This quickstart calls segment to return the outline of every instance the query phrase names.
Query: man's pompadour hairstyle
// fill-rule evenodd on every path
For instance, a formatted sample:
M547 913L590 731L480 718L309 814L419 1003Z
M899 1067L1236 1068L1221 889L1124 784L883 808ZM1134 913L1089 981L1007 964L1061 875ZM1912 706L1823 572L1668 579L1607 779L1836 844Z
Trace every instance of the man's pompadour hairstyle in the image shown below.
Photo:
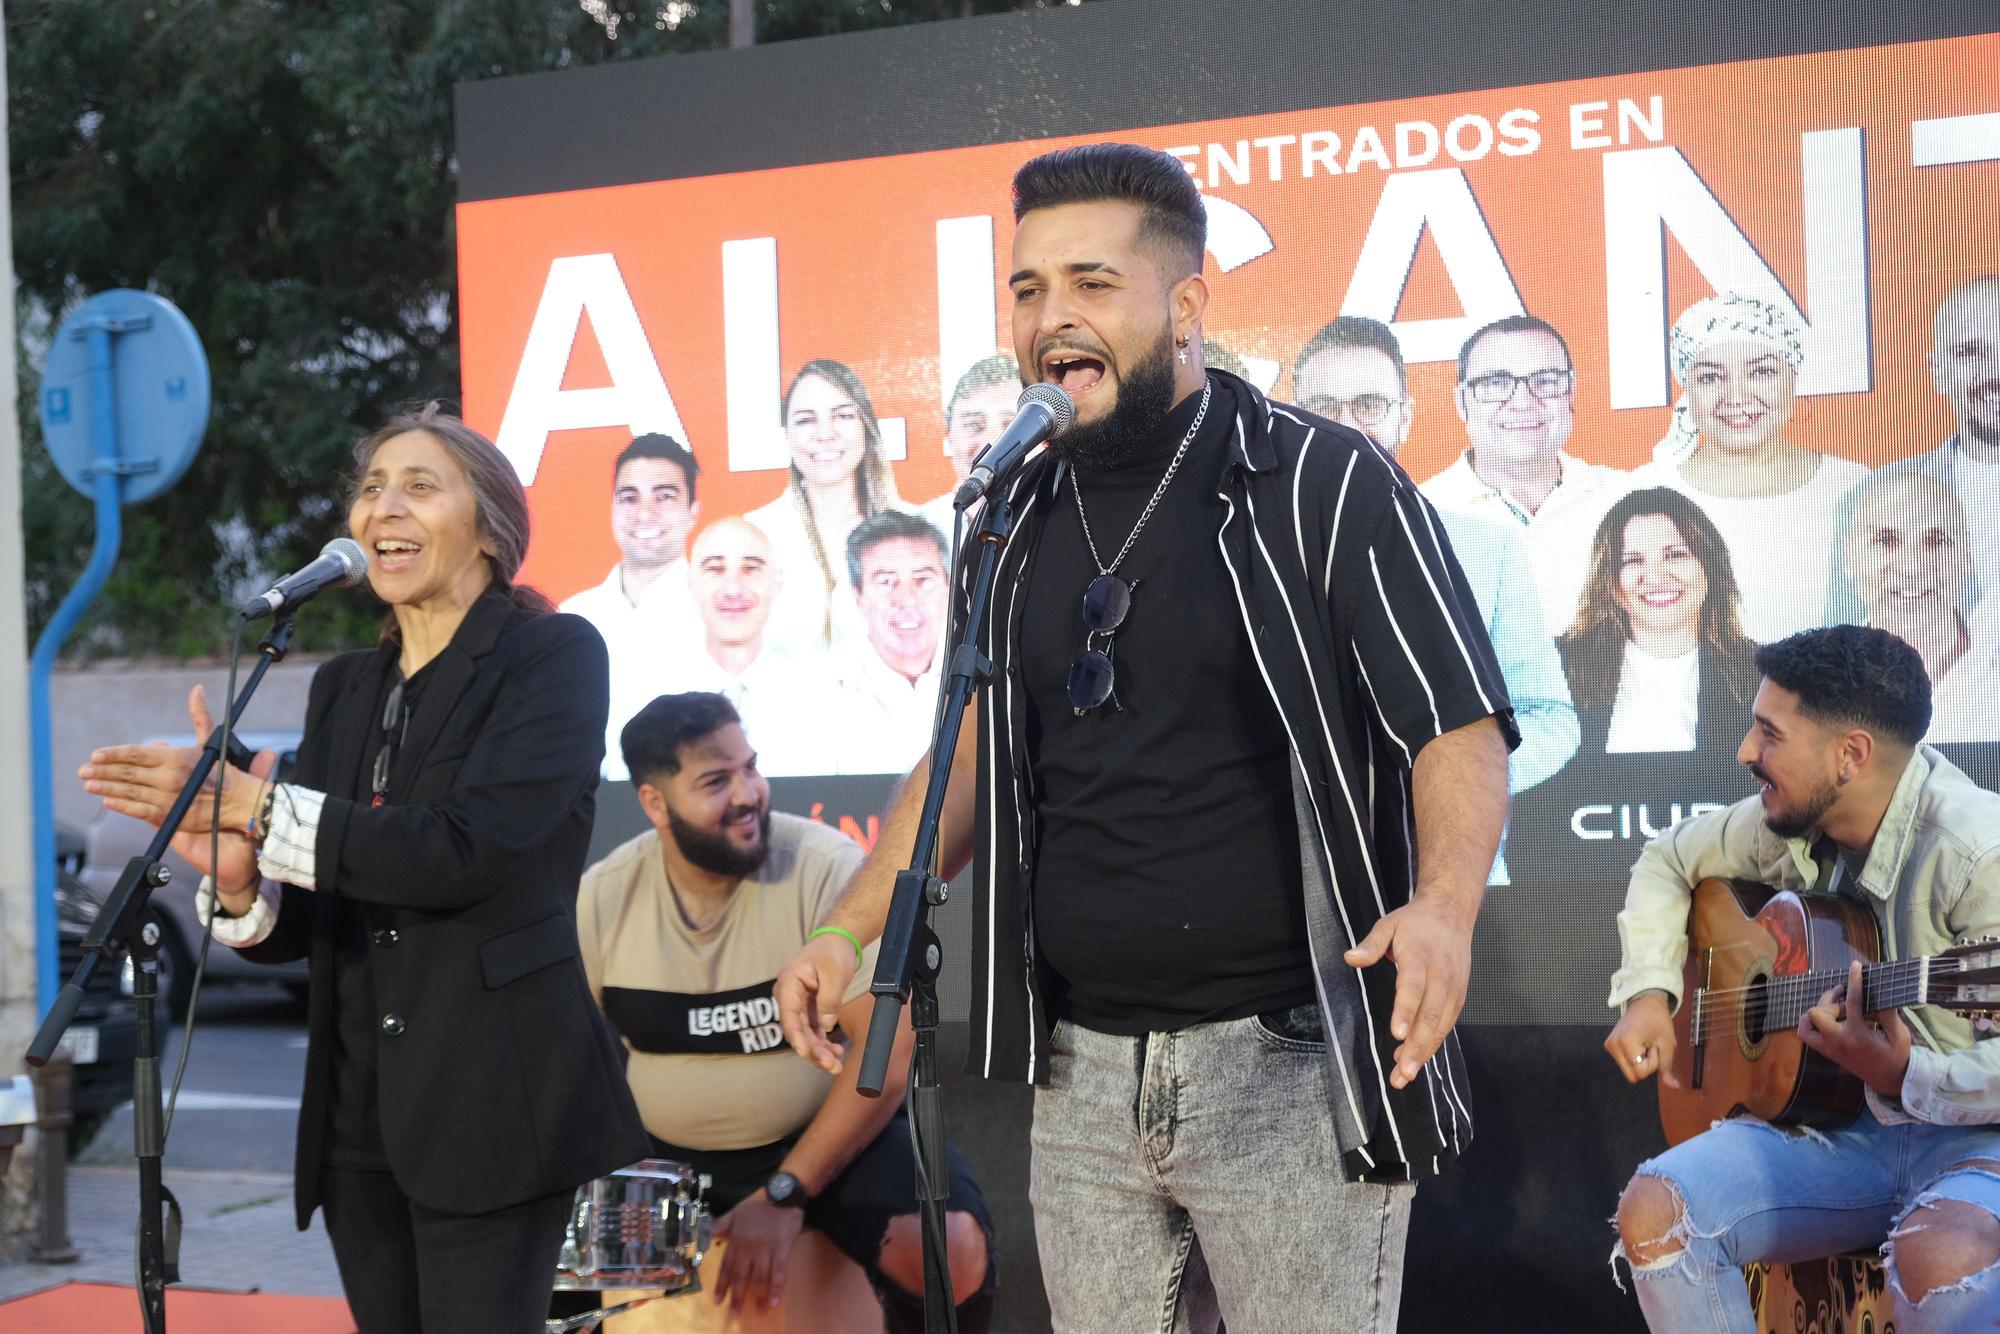
M1144 210L1139 239L1173 250L1186 267L1178 277L1201 272L1206 246L1206 213L1199 190L1179 159L1154 149L1123 143L1095 143L1058 150L1035 157L1022 165L1013 179L1013 210L1016 223L1030 211L1074 203L1119 201L1137 204Z
M1888 630L1847 624L1802 631L1758 649L1755 664L1764 678L1797 696L1799 712L1821 725L1845 729L1854 726L1913 748L1927 734L1932 712L1931 686L1921 657L1913 647Z

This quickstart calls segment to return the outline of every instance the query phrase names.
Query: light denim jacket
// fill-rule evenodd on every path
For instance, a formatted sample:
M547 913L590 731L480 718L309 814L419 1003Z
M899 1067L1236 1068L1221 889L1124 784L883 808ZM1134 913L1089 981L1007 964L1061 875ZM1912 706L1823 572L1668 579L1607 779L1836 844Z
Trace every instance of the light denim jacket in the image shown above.
M2000 934L2000 796L1980 788L1933 748L1920 745L1899 781L1859 878L1882 930L1885 956L1892 959L1932 955L1966 938ZM1608 1003L1617 1008L1643 990L1658 989L1680 999L1691 886L1708 877L1749 878L1792 891L1815 888L1822 872L1806 839L1782 839L1767 827L1758 796L1688 819L1665 830L1647 846L1635 866L1619 921L1622 963L1613 977ZM1915 1039L1899 1102L1868 1094L1869 1105L1884 1122L1913 1121L1960 1125L2000 1122L2000 1041L1976 1032L1970 1020L1928 1004L1903 1010Z

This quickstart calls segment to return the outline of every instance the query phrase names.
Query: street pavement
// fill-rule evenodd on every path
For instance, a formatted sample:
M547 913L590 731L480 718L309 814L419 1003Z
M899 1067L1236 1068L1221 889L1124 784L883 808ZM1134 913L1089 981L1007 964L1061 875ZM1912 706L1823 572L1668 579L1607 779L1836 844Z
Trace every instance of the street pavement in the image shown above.
M318 1217L307 1232L296 1231L292 1204L291 1159L305 1054L303 1008L282 988L257 986L215 991L201 999L196 1034L164 1158L164 1181L183 1207L181 1282L184 1286L336 1296L342 1293L332 1253ZM130 1105L116 1110L70 1165L68 1224L77 1262L46 1266L21 1257L0 1265L0 1301L70 1280L133 1283L138 1189L133 1149ZM174 1026L163 1056L163 1080L171 1080L181 1045L181 1028Z

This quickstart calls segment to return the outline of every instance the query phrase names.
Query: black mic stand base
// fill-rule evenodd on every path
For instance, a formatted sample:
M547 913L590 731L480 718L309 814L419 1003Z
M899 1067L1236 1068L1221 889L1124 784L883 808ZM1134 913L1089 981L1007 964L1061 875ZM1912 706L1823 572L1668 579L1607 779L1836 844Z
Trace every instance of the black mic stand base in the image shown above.
M82 941L82 955L70 980L64 985L25 1055L27 1065L38 1068L47 1062L74 1018L99 965L123 952L129 954L135 967L133 996L137 1025L133 1070L134 1144L139 1173L138 1284L144 1334L165 1334L165 1287L178 1281L179 1207L162 1182L165 1124L156 1013L160 929L148 912L152 893L170 880L162 857L221 756L224 727L218 726L207 740L182 789L146 849L129 862ZM291 614L281 611L260 647L260 660L229 707L227 730L232 732L268 668L286 655L292 632ZM232 748L232 762L248 762Z

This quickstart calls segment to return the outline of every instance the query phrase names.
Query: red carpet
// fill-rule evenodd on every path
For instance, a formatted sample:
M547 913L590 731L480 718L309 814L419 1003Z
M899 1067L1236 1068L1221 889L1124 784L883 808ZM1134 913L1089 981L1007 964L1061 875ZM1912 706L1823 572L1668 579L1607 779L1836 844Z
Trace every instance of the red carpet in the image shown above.
M169 1334L354 1334L355 1326L344 1299L255 1293L247 1294L169 1287L166 1308ZM130 1286L72 1282L0 1303L0 1334L141 1334L142 1324L136 1294Z

